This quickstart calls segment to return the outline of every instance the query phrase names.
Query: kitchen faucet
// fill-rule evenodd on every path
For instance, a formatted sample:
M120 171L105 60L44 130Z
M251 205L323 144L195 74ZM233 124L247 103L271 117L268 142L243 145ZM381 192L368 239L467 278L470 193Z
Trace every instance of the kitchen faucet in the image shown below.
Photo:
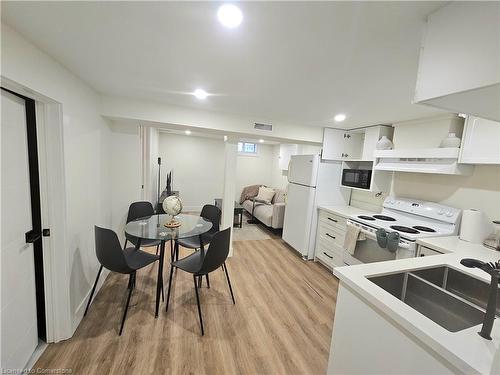
M461 264L469 268L478 268L491 275L491 278L488 301L485 316L484 316L482 328L479 335L488 340L492 340L491 333L495 317L497 301L497 291L500 278L500 261L487 263L476 259L466 258L461 260Z

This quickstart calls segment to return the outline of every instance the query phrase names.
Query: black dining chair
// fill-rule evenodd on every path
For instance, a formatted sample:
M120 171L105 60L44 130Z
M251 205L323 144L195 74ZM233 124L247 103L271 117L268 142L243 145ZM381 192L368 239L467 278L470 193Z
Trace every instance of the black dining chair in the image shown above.
M176 240L176 244L180 245L186 248L193 249L198 249L205 246L210 243L211 240L216 233L219 232L221 216L221 210L214 205L208 204L203 206L200 216L201 217L212 223L212 227L209 231L205 233L200 236L195 236ZM178 261L178 253L177 256Z
M189 249L197 250L202 248L209 244L215 233L219 232L221 217L221 211L216 205L208 204L203 206L200 216L201 217L211 222L213 227L207 232L199 236L188 237L183 239L179 239L175 241L175 245L174 252L176 260L179 260L179 245ZM210 288L209 276L206 274L207 287ZM200 276L199 281L199 286L201 287L202 278Z
M226 264L225 263L229 253L230 243L231 227L214 234L207 250L202 250L195 252L188 256L177 261L171 262L168 291L167 294L166 311L168 311L170 293L174 268L180 269L193 275L194 285L195 290L202 337L204 334L204 329L200 304L198 289L197 277L201 277L210 273L221 267L224 270L229 288L233 304L235 304L235 301Z
M101 264L87 304L84 314L86 316L101 273L102 269L105 268L113 272L129 275L128 290L129 290L120 328L119 335L121 335L123 330L132 292L135 287L136 281L136 271L147 266L155 261L159 260L159 256L131 247L122 250L118 237L114 231L96 226L95 227L95 243L96 255L99 262Z
M151 203L147 201L140 201L136 202L133 202L129 207L126 223L142 218L151 216L155 214L153 207ZM157 240L139 239L126 233L125 234L126 239L125 241L124 248L126 248L127 242L130 242L136 246L140 245L142 247L152 247L156 246L156 254L158 254L159 247L162 241Z

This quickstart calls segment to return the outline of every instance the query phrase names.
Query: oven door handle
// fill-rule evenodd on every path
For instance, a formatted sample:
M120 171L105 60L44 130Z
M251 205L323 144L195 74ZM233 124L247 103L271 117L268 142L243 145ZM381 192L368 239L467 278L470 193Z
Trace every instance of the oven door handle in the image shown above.
M376 241L376 235L371 232L364 229L360 229L360 233L364 234L367 238L371 239ZM398 245L398 247L404 249L408 249L410 248L410 244L408 243L403 243L400 241Z
M364 229L360 229L360 233L362 233L366 237L371 239L376 240L376 235L371 232Z

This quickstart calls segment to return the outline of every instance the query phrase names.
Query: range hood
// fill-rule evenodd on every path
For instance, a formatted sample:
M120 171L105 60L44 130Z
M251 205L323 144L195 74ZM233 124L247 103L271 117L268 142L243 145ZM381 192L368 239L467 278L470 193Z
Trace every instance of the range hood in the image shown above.
M431 148L429 149L416 149L394 150L379 150L375 151L375 158L376 158L374 170L388 171L421 173L439 174L452 175L471 175L475 166L462 164L458 164L459 148Z

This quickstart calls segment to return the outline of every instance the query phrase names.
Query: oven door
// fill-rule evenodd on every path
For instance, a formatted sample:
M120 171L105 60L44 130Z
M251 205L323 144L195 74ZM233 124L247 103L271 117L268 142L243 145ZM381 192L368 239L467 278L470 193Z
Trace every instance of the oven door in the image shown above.
M396 251L392 252L385 248L379 246L374 234L363 229L360 231L365 235L366 239L357 241L353 255L347 251L345 249L343 258L345 265L351 265L384 261L414 257L415 255L415 244L404 243L400 242L400 245Z

